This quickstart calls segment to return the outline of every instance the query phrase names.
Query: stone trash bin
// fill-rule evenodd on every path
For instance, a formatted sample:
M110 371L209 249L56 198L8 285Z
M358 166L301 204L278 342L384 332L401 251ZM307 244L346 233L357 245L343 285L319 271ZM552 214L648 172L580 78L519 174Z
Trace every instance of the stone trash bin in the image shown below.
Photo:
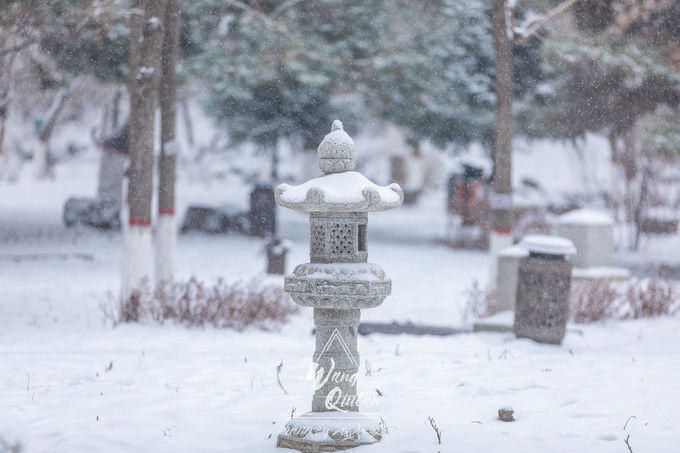
M576 249L571 241L561 237L541 235L530 235L523 238L519 245L528 251L528 256L520 260L514 323L515 336L519 338L529 338L541 343L560 344L565 334L569 308L569 296L573 263L569 259L576 253Z
M257 237L276 236L276 205L273 186L266 183L260 183L255 186L250 195L250 209L249 214L250 230L250 234Z
M287 241L275 238L266 244L267 268L267 274L276 274L281 275L285 274L286 260L288 252L290 248L290 244Z

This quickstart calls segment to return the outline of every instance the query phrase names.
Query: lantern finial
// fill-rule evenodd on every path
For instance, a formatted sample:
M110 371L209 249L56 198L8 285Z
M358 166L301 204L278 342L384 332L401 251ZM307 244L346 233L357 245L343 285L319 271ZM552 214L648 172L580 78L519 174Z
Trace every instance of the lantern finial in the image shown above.
M353 140L344 130L342 122L336 119L332 123L331 132L324 137L317 150L319 161L319 166L324 174L339 173L351 170L355 168L354 155L355 148Z

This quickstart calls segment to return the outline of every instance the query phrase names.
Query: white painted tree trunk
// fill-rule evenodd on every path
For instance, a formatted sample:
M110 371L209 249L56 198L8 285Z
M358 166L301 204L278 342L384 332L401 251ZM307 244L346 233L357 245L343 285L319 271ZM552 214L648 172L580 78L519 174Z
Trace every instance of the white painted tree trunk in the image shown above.
M47 141L38 140L33 152L32 160L33 174L34 179L39 180L44 178L47 172L48 156L49 149Z
M489 249L490 255L490 271L489 286L494 289L495 289L497 285L498 263L498 254L504 249L513 245L513 238L511 234L502 233L494 231L491 231L490 236L490 245Z
M129 301L133 292L148 286L150 275L151 264L152 236L150 226L136 225L128 225L124 229L124 244L122 292L122 301Z
M159 214L157 221L157 227L156 236L157 240L156 249L156 261L155 266L156 284L159 286L172 282L174 279L175 259L177 235L176 230L176 220L174 214Z
M162 45L161 62L161 73L159 89L159 98L161 118L161 150L158 165L159 174L158 191L158 221L156 233L156 284L159 286L172 284L174 277L175 251L176 247L175 208L176 173L177 157L180 153L176 127L177 111L177 79L176 70L179 51L179 38L181 21L180 0L166 0L165 5L164 36Z

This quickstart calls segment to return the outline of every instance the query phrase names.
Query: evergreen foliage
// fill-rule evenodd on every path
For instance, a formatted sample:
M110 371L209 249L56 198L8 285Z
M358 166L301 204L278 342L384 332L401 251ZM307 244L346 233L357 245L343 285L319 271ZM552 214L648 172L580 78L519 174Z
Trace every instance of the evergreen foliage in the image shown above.
M198 27L205 52L194 59L193 70L210 85L208 109L226 126L235 141L253 140L264 147L272 147L278 138L299 139L305 148L316 147L334 116L341 116L351 130L359 119L370 114L392 121L406 130L412 143L427 138L443 147L451 143L464 144L474 140L491 142L495 108L493 52L490 34L490 14L488 4L480 0L461 2L450 0L434 2L400 0L387 2L381 0L340 2L336 0L273 2L251 1L246 4L275 23L275 27L241 8L225 7L223 2L206 0L192 7L192 17L207 18ZM520 116L532 99L536 84L541 78L537 40L530 40L527 44L517 46L515 58L518 109Z
M653 114L661 107L676 109L680 103L680 75L678 68L680 53L677 43L680 36L680 7L677 2L659 0L636 6L632 0L609 0L605 1L585 0L575 5L574 14L577 24L585 35L577 37L552 39L544 48L552 89L546 100L546 107L540 115L545 126L556 136L572 138L582 136L587 132L601 132L619 136L634 125L636 120L648 114Z

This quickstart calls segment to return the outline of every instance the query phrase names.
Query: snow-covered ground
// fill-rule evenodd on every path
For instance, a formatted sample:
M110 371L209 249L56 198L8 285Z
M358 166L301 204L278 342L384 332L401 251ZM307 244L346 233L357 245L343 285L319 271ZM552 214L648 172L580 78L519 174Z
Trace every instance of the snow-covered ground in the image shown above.
M311 407L311 383L305 379L313 348L311 310L304 309L278 332L191 329L170 325L138 324L112 327L100 306L113 303L120 287L120 235L63 228L60 209L68 195L93 195L95 186L94 159L57 167L56 180L36 183L22 177L16 184L0 184L0 436L10 442L20 442L26 452L215 451L252 452L275 451L276 436L294 409L297 415ZM540 345L505 334L461 334L446 338L373 335L358 340L362 366L358 390L378 396L378 406L366 409L384 414L390 434L378 444L356 450L381 452L492 451L525 452L624 452L627 437L633 452L676 452L680 443L677 414L680 397L680 317L579 326L568 333L562 347ZM363 311L362 318L373 321L411 321L460 327L466 292L475 280L485 283L489 262L483 252L454 250L434 244L445 233L444 192L431 190L416 207L372 214L369 220L369 260L381 265L393 280L393 293L381 307ZM263 272L262 240L238 236L190 235L180 236L178 243L178 275L183 278L195 275L203 280L250 278ZM181 181L180 208L197 201L245 203L247 191L229 179L206 186ZM294 243L288 266L307 261L307 218L293 212L279 209L281 233ZM498 408L509 405L515 409L517 422L505 423L495 420ZM431 416L443 432L440 446L427 418ZM287 394L276 383L276 366L283 361L281 380ZM649 250L663 250L663 241L650 243Z

